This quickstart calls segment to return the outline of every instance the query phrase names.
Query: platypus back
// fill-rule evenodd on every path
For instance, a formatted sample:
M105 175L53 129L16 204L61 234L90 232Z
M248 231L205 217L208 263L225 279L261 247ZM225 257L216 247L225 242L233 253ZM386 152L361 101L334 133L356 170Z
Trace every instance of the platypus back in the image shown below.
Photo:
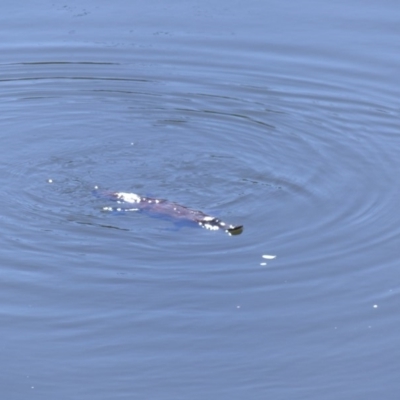
M125 210L134 211L143 211L158 215L167 216L178 221L182 220L194 222L206 229L213 230L217 230L221 229L230 235L237 235L241 234L243 230L243 226L237 226L226 223L215 217L208 215L201 211L191 209L174 202L171 202L167 200L148 197L143 197L134 193L121 192L95 191L96 195L116 202L122 206L116 207L105 207L102 209L111 211L116 210L121 211ZM132 206L132 209L126 206Z

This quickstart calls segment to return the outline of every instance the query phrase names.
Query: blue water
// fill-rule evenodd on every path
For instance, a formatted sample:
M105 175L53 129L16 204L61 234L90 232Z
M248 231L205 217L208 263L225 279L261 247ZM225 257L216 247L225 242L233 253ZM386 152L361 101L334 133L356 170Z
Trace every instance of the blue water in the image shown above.
M399 244L400 146L399 128L400 8L396 2L325 2L304 0L291 4L275 1L262 2L192 1L102 2L87 0L62 3L38 0L28 5L3 1L0 37L0 171L2 178L0 229L2 244L0 251L1 396L8 399L267 399L396 399L400 388L397 369L400 350L397 304L400 293L398 273ZM168 199L245 227L242 235L234 237L194 227L177 227L170 221L132 212L119 215L102 211L109 203L91 195L93 188L129 192Z

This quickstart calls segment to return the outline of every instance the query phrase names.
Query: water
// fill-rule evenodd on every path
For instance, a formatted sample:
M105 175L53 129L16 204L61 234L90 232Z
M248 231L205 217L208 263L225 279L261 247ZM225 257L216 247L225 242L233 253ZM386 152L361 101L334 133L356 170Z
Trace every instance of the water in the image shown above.
M0 232L3 242L0 252L2 351L1 393L4 398L113 399L151 398L164 399L266 399L334 399L397 398L399 345L397 312L399 236L398 198L400 193L399 130L399 8L396 2L318 2L303 0L292 5L280 2L165 2L91 1L60 3L38 0L28 6L3 1L0 62L1 194ZM244 233L236 237L189 227L177 229L170 222L133 213L117 215L101 211L106 202L90 195L94 186L109 190L127 191L170 199L244 226Z

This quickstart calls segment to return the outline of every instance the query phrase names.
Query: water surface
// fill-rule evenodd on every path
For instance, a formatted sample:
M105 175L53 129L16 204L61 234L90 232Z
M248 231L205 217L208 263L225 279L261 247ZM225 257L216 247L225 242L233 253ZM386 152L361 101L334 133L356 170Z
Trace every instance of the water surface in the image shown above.
M397 319L399 218L398 214L399 182L399 9L396 2L320 2L305 0L290 6L280 2L184 2L70 1L66 4L39 0L26 5L4 2L1 20L0 92L1 202L0 229L3 245L0 251L2 348L2 394L9 399L41 398L120 399L145 398L170 399L266 399L335 399L396 398L398 391L399 323ZM245 226L244 234L236 237L189 227L178 229L167 221L132 213L117 215L101 211L107 202L90 195L95 186L108 190L127 191L169 199Z

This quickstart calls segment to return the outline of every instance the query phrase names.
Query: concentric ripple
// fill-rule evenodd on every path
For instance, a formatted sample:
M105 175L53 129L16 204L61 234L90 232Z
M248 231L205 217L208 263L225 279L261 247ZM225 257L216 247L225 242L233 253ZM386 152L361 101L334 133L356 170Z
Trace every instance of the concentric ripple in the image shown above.
M2 102L6 112L1 120L2 132L14 132L6 137L8 153L3 160L3 173L8 177L1 201L8 210L6 219L12 236L19 237L22 214L25 228L63 230L70 223L112 227L130 231L133 236L150 237L161 229L168 229L163 223L141 221L141 217L115 218L101 214L102 205L89 194L95 184L103 188L159 196L210 212L246 226L241 252L285 251L288 244L306 259L320 256L308 250L304 255L304 247L322 249L323 253L341 255L378 245L387 238L383 231L390 222L390 210L399 187L392 179L392 152L385 140L391 140L390 123L375 135L371 134L370 120L383 121L382 105L363 100L362 90L309 79L295 79L280 75L249 74L240 78L234 73L222 80L218 73L188 65L179 74L166 59L163 77L150 69L127 63L67 62L27 62L2 66ZM220 246L202 232L194 234L200 249L208 240L208 251L215 256L221 253ZM165 241L150 238L149 249L172 245L167 233ZM343 246L340 237L354 237ZM266 240L274 249L260 249ZM380 228L376 221L386 221Z

